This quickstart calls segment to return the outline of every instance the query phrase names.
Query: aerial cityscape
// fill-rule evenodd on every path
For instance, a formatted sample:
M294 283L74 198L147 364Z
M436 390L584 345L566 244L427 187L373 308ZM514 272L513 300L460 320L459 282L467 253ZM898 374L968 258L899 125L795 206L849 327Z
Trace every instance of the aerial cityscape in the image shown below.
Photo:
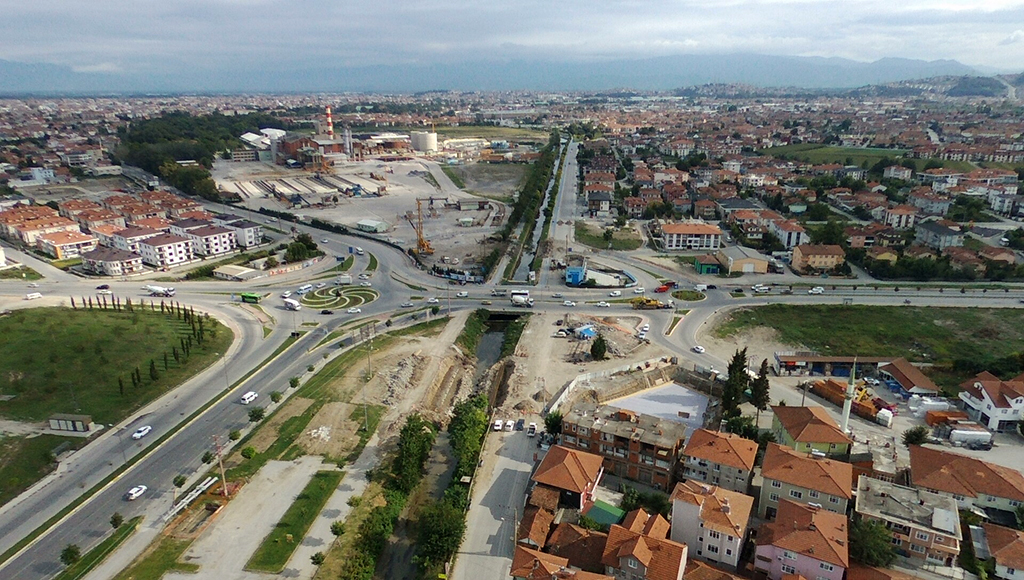
M442 579L463 580L1024 580L1024 192L1024 4L1012 0L952 3L733 2L711 7L683 1L648 6L473 3L294 6L216 1L170 5L8 6L0 51L0 580Z

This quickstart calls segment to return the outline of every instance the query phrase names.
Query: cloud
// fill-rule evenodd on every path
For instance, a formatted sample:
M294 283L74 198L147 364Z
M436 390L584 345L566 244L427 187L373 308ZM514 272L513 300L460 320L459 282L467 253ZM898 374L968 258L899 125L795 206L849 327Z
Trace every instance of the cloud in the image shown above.
M80 73L119 73L124 72L122 68L116 64L108 62L96 63L98 64L71 66L73 72Z
M1024 30L1021 29L1017 29L1008 36L999 42L999 45L1009 45L1017 43L1024 40Z

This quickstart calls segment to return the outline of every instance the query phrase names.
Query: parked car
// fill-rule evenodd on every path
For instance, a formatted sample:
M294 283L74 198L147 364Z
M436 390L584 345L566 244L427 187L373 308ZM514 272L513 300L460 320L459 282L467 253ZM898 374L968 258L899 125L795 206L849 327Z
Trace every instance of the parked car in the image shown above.
M515 430L518 431L523 431L525 427L525 420L521 418L516 421L515 426Z
M493 426L493 430L496 431L501 431L503 427L503 421L500 419L496 419L494 422Z
M514 422L510 419L505 421L505 431L512 432L514 427Z
M147 425L141 427L134 432L132 436L132 440L138 440L144 437L152 431L152 427Z
M130 489L126 494L125 499L128 501L133 501L139 498L146 492L148 488L144 485L139 485Z
M536 435L537 429L537 425L535 422L531 422L528 427L527 434L528 437L533 437Z
M650 324L646 323L641 327L641 332L648 332L650 328Z

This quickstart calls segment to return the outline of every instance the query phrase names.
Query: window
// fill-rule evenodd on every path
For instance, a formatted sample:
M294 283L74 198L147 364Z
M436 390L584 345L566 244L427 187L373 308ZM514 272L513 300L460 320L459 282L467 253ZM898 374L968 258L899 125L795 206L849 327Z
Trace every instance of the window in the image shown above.
M707 547L709 552L713 554L715 554L719 553L719 549L717 545L711 545Z
M937 543L944 543L945 539L943 536L936 535L933 540Z
M899 546L903 543L901 539L897 537L893 537L890 542L894 545Z
M1011 575L1015 574L1015 569L1011 568L1007 568L1007 572L1005 573L1009 576L1013 576Z
M784 549L783 554L784 558L791 560L795 560L797 559L797 555L793 552Z
M769 500L772 502L776 502L779 500L779 496L775 493L771 493L769 496Z
M834 504L838 504L839 502L839 498L835 496L830 496L829 498L829 502Z
M789 495L793 498L798 499L802 499L803 495L803 492L796 490L790 490Z
M731 548L727 548L726 551L726 556L731 556L733 552Z
M819 568L828 572L830 572L834 571L834 566L830 564L824 562L820 562L819 564Z
M712 539L720 539L720 533L712 530L708 532L709 537Z
M715 465L714 463L713 470L716 471L720 471L720 465L716 463Z
M815 499L819 497L819 492L814 490L809 490L808 494L810 498L815 498Z
M926 549L922 546L915 544L911 544L909 549L913 552L920 553L924 553Z
M958 494L953 494L953 498L958 501L963 501L966 499L965 496Z
M1020 501L1014 500L1009 500L1009 505L1012 507L1018 507L1022 505Z
M796 573L796 569L794 567L787 565L783 564L781 567L782 572L786 574L794 574Z
M833 443L831 443L830 446L830 450L834 450L837 448L837 444Z
M729 542L733 542L734 540L733 536L729 535L728 537L727 535L727 541Z
M781 482L777 480L772 480L771 483L771 487L776 488L781 488L782 486Z
M918 531L915 534L916 539L924 541L930 540L928 539L930 538L929 534Z
M637 568L637 562L634 558L629 558L627 561L628 566L633 569Z

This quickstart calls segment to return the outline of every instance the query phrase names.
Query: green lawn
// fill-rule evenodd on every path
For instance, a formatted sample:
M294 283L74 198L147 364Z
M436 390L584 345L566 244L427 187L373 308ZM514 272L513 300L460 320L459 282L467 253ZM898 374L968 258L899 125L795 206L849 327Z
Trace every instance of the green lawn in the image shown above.
M349 270L352 266L354 262L354 256L350 255L339 264L326 271L331 272L344 272Z
M166 572L172 571L190 573L194 573L199 570L199 566L195 564L177 562L191 544L193 540L181 539L165 536L159 539L156 546L117 575L113 580L160 580Z
M783 146L760 150L764 154L776 157L785 157L804 161L815 164L836 163L845 164L847 159L851 159L853 164L860 166L866 160L869 167L886 157L893 159L902 157L906 150L898 149L870 148L837 147L811 143L800 144Z
M31 268L24 266L23 267L0 270L0 280L11 279L22 279L28 281L32 281L41 279L44 277Z
M690 301L698 301L703 300L707 297L704 293L690 290L678 290L671 293L675 300Z
M884 356L903 356L912 361L929 362L948 367L955 360L986 361L1019 353L1024 334L1024 310L1018 309L888 307L865 306L811 305L804 306L768 305L735 312L714 330L718 336L729 336L748 328L764 326L776 329L783 343L839 355ZM968 377L952 373L947 376L948 381L963 380Z
M5 504L55 468L57 464L52 461L51 452L64 442L75 448L83 446L87 441L81 438L62 437L53 435L41 435L36 437L0 436L0 505Z
M369 256L369 261L365 271L374 272L378 267L378 262L376 256L371 253Z
M344 473L340 471L320 471L315 474L252 556L246 565L246 569L263 572L280 573L327 501L339 485Z
M19 310L0 319L0 367L4 374L0 394L15 396L11 400L0 402L0 416L22 420L42 421L54 413L79 413L91 415L96 422L112 424L213 363L229 346L234 338L232 333L212 318L204 321L205 339L201 346L194 338L190 356L185 358L180 340L192 335L190 326L174 317L136 305L133 312L94 309L46 308ZM133 386L131 374L137 367L143 377L138 387ZM150 360L156 365L157 379L153 380L150 373ZM180 364L173 359L173 348L179 351ZM166 371L163 362L165 352L169 363ZM118 378L123 381L124 389L121 395Z
M575 224L575 240L587 246L600 249L607 249L610 243L604 239L602 231L578 221ZM630 251L639 248L643 242L641 237L632 230L615 230L611 243L611 249L621 251Z
M55 580L78 580L86 575L134 533L143 516L138 516L125 522L108 537L87 553L75 564L66 568L56 576Z

